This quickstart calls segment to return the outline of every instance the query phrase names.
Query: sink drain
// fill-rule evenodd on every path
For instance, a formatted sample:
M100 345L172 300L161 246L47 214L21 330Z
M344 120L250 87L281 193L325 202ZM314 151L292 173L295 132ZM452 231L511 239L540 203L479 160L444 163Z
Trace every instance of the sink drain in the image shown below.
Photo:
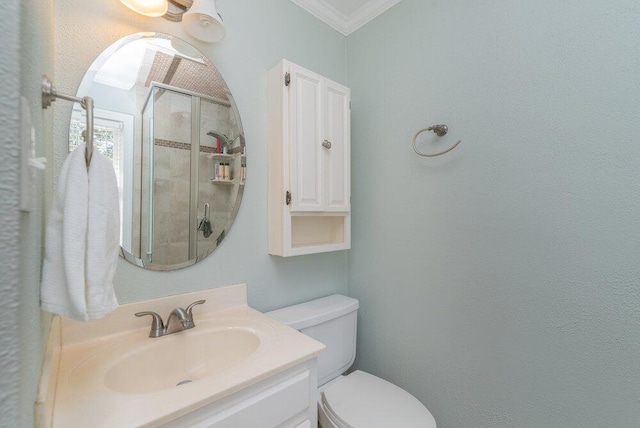
M190 383L193 381L189 379L186 380L184 380L176 384L176 386L179 386Z

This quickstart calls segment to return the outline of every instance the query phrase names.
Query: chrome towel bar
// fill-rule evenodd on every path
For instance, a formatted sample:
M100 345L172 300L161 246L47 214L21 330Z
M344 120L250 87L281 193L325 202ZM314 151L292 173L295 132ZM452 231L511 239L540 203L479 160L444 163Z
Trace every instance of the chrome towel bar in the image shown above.
M462 142L459 140L453 145L447 149L436 153L430 154L424 153L418 150L416 144L416 140L419 134L426 131L432 131L439 137L445 136L448 131L448 126L443 124L435 125L420 130L414 135L412 143L413 149L418 155L426 157L434 157L442 155L452 150L458 146Z

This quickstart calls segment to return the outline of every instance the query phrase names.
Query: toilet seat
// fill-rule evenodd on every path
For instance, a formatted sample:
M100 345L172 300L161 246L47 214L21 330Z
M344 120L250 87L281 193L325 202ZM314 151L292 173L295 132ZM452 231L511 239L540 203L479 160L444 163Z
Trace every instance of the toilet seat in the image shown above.
M436 428L435 420L427 408L408 392L391 383L377 377L361 371L355 371L328 387L322 392L319 405L323 407L324 412L335 426L341 428L386 428L390 427L417 428Z

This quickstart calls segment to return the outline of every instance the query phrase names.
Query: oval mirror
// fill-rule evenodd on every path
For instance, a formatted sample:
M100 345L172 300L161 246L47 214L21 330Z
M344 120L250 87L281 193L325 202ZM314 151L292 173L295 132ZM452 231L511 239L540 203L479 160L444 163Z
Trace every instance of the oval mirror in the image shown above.
M203 259L214 251L229 232L241 202L246 176L245 141L239 113L229 89L219 72L209 60L191 45L172 36L156 33L140 33L123 38L104 51L86 72L77 95L94 97L94 147L113 160L119 187L121 216L121 256L138 266L155 270L171 270L186 267ZM85 123L84 110L76 103L73 110L69 131L69 149L74 150L81 142Z

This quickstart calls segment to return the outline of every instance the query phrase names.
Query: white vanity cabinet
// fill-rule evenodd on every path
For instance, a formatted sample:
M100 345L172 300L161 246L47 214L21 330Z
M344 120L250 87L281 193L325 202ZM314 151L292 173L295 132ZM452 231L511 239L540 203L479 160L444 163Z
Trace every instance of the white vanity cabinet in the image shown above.
M316 359L314 358L272 377L266 379L227 397L193 411L162 426L164 428L288 428L317 427L317 404L316 399L317 389Z
M37 426L50 428L173 427L247 428L284 428L317 427L317 357L326 349L323 344L248 306L245 283L121 305L107 317L88 323L57 317L52 322L36 406ZM152 309L161 313L167 313L197 299L208 302L198 308L195 328L157 338L148 338L150 323L134 314Z
M283 256L290 256L339 250L350 248L350 89L283 59L269 74L269 254Z

